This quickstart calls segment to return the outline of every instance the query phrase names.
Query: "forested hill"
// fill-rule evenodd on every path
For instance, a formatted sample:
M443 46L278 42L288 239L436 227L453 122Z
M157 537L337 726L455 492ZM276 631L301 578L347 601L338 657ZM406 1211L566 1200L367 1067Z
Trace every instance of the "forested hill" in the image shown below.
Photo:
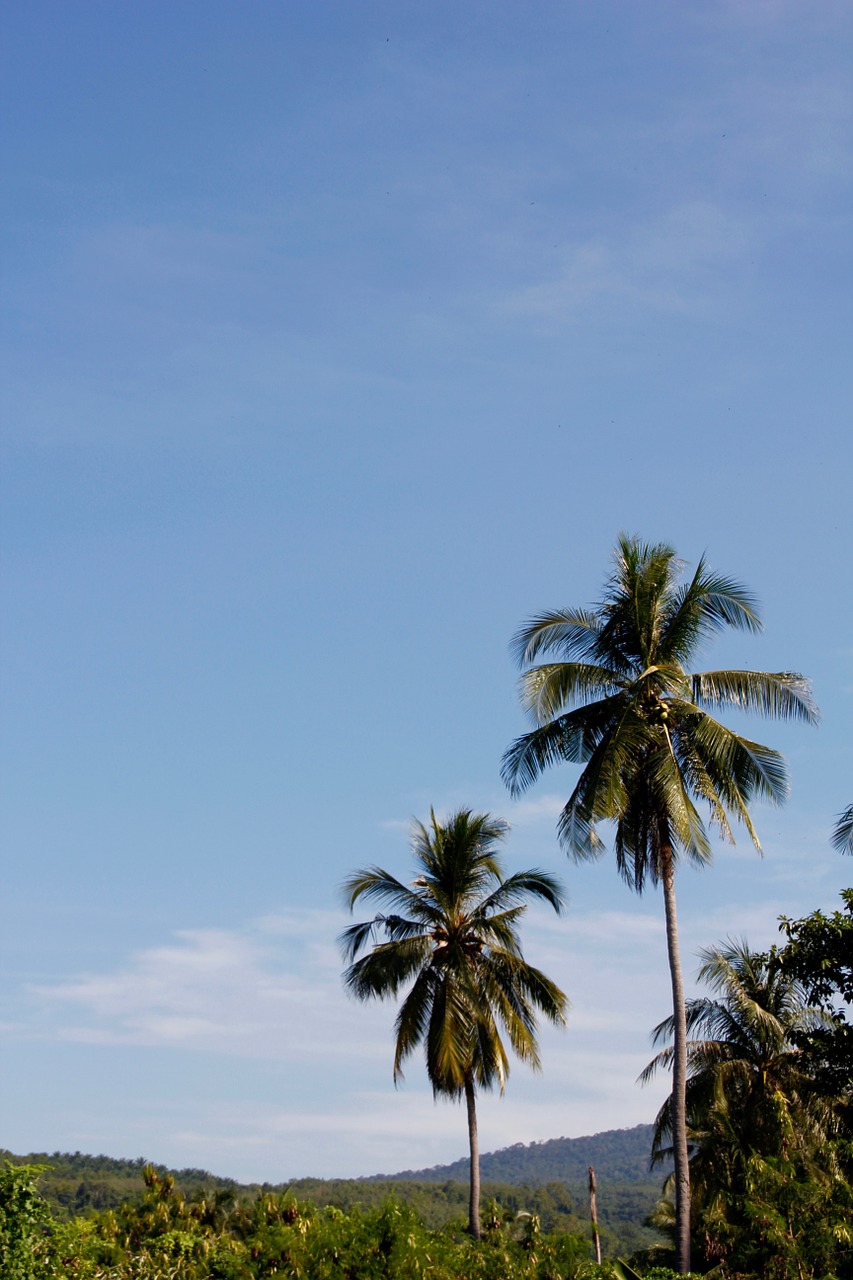
M587 1178L589 1165L593 1166L600 1181L648 1183L651 1177L659 1184L663 1179L665 1171L650 1173L649 1158L652 1143L653 1125L648 1124L576 1138L559 1138L528 1144L519 1144L480 1156L482 1179L512 1184L541 1185L555 1181L575 1186ZM402 1171L391 1175L378 1175L372 1180L465 1181L468 1175L468 1159L463 1158L452 1163L427 1169Z
M492 1196L513 1213L525 1208L541 1217L543 1230L584 1232L588 1164L594 1165L599 1183L599 1216L605 1249L614 1256L627 1254L656 1242L658 1236L643 1225L660 1194L664 1171L647 1172L652 1128L648 1125L576 1139L559 1139L526 1145L521 1144L482 1156L484 1202ZM468 1161L464 1160L420 1172L347 1180L297 1179L284 1184L243 1185L196 1168L172 1170L179 1191L191 1201L214 1194L217 1199L241 1201L263 1192L289 1191L299 1199L333 1205L347 1212L356 1204L365 1209L379 1205L391 1194L412 1207L431 1230L464 1213L467 1200ZM0 1161L47 1166L38 1185L57 1220L142 1201L144 1159L119 1159L75 1153L30 1153L24 1157L0 1149ZM154 1166L162 1177L170 1172L165 1166Z

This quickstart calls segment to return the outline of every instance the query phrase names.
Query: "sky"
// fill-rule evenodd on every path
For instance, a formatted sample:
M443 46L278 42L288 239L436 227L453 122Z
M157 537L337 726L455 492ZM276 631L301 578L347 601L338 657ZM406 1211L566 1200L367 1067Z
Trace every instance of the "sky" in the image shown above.
M342 879L372 862L407 875L410 820L464 806L508 819L507 870L537 865L563 877L570 905L562 917L531 909L522 933L525 951L572 999L567 1030L542 1030L542 1076L516 1063L504 1095L481 1099L481 1150L651 1121L667 1086L635 1084L670 1002L660 894L635 895L618 878L610 849L598 865L574 867L557 846L554 824L578 769L557 768L514 802L499 779L501 753L524 730L509 639L537 611L599 600L619 531L671 544L689 567L700 558L746 583L760 600L764 632L720 636L699 665L803 671L822 710L821 727L753 722L747 731L786 753L792 790L785 808L755 807L763 859L742 832L709 869L678 874L683 960L694 993L699 950L736 936L762 947L778 940L777 919L835 907L852 868L828 843L834 819L853 799L853 605L851 601L851 8L840 0L614 1L419 0L71 3L7 0L2 17L2 546L2 930L0 1145L17 1152L79 1150L198 1167L243 1180L372 1174L453 1161L467 1150L463 1109L433 1099L420 1060L393 1086L393 1004L353 1005L341 988Z

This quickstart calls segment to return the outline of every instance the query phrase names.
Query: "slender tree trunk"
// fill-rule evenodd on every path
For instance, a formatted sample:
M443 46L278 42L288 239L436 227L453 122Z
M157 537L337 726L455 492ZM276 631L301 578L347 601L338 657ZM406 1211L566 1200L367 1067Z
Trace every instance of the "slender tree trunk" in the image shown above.
M480 1217L480 1181L479 1152L474 1083L469 1075L465 1081L465 1093L467 1109L470 1161L469 1224L470 1233L476 1240L481 1238Z
M672 989L674 1029L672 1095L672 1131L675 1184L676 1233L675 1244L677 1269L682 1273L690 1272L690 1176L688 1158L686 1108L687 1037L685 1000L678 939L674 871L670 849L664 854L662 875L666 922L666 937Z
M596 1263L601 1265L601 1248L597 1215L596 1190L596 1181L594 1168L589 1165L589 1196L591 1227Z

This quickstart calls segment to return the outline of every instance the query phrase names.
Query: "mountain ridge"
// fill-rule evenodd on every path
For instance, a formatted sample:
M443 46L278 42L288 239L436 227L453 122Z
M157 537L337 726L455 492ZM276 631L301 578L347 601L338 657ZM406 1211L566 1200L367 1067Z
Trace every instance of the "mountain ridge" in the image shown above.
M586 1180L590 1166L594 1166L598 1177L622 1183L641 1183L656 1179L663 1180L666 1170L651 1172L650 1157L654 1128L652 1124L640 1124L627 1129L616 1129L574 1138L554 1138L526 1144L520 1143L480 1155L481 1178L508 1183L535 1186L558 1181L571 1185ZM464 1181L468 1175L468 1156L447 1164L365 1177L361 1181L408 1181L429 1182Z

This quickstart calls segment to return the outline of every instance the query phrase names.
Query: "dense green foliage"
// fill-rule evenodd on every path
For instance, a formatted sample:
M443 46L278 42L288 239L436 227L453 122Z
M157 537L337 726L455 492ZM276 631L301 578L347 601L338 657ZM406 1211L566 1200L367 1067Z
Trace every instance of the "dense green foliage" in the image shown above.
M688 1003L689 1044L687 1097L693 1195L694 1252L709 1266L719 1266L721 1276L804 1277L853 1275L853 1170L844 1102L817 1085L807 1057L797 1046L798 1037L815 1035L831 1016L808 1002L808 992L783 966L779 952L753 953L742 943L704 951L700 976L717 998L701 997ZM658 1118L654 1147L661 1152L672 1130L670 1102L666 1102ZM664 1049L644 1072L645 1079L671 1061L671 1049ZM655 1031L659 1042L672 1034L671 1019ZM659 1225L666 1225L667 1204L657 1214Z
M0 1158L17 1165L27 1164L40 1166L44 1169L39 1178L39 1190L47 1203L53 1218L60 1221L97 1210L114 1208L125 1202L133 1203L142 1199L144 1188L142 1173L148 1162L144 1158L120 1159L103 1155L90 1155L82 1153L42 1152L19 1156L0 1149ZM204 1170L193 1168L170 1171L165 1165L150 1165L161 1177L170 1174L185 1196L192 1199L200 1194L228 1190L248 1194L261 1190L260 1186L239 1186L232 1179L220 1178Z
M800 920L783 919L781 923L789 942L779 951L780 962L785 971L804 986L810 1000L828 1014L829 1022L814 1028L804 1028L796 1032L793 1038L805 1057L810 1072L816 1081L827 1093L845 1095L849 1105L853 1105L853 1025L849 1020L853 1002L853 888L841 893L846 909L827 915L818 911Z
M482 1176L493 1184L505 1184L499 1193L484 1185L484 1195L496 1194L506 1203L510 1185L529 1201L529 1188L541 1188L553 1183L568 1188L577 1212L584 1218L587 1195L588 1167L593 1164L598 1176L598 1211L605 1250L611 1254L627 1255L654 1243L657 1234L642 1225L659 1199L661 1180L666 1171L650 1174L650 1155L654 1128L649 1124L572 1139L562 1138L512 1146L481 1156ZM382 1176L383 1181L431 1182L450 1185L467 1177L467 1161L459 1160L448 1165ZM546 1226L547 1211L542 1212L542 1221Z
M290 1280L399 1280L415 1277L443 1280L622 1280L631 1273L589 1263L589 1242L573 1234L544 1232L538 1214L488 1202L484 1218L484 1239L475 1242L464 1230L462 1215L440 1230L429 1230L411 1208L392 1198L370 1209L319 1208L288 1193L261 1192L242 1200L227 1190L187 1200L169 1175L161 1176L151 1165L143 1169L145 1189L142 1201L59 1223L51 1220L47 1206L35 1191L38 1168L7 1166L0 1178L0 1225L0 1274L12 1280L233 1280L261 1280L261 1276Z
M562 1139L513 1147L484 1155L483 1200L495 1200L511 1212L528 1211L538 1215L544 1232L563 1231L587 1233L587 1165L594 1163L599 1175L598 1208L603 1246L607 1256L627 1256L654 1243L660 1237L643 1225L660 1195L661 1175L648 1173L652 1125L576 1139ZM414 1210L428 1229L438 1229L457 1219L467 1206L467 1160L447 1166L394 1177L390 1188L388 1178L326 1180L306 1177L283 1184L239 1184L195 1168L171 1171L175 1185L188 1200L229 1194L244 1201L262 1193L279 1195L286 1192L320 1207L328 1205L347 1211L376 1209L391 1195ZM47 1166L38 1183L56 1221L142 1200L144 1159L124 1160L75 1153L35 1153L22 1157L2 1152L10 1161ZM164 1178L170 1171L158 1164L155 1171Z
M42 1229L49 1216L47 1205L36 1192L36 1179L44 1168L36 1165L16 1165L6 1162L0 1177L0 1261L4 1280L38 1280L37 1245L42 1236Z

